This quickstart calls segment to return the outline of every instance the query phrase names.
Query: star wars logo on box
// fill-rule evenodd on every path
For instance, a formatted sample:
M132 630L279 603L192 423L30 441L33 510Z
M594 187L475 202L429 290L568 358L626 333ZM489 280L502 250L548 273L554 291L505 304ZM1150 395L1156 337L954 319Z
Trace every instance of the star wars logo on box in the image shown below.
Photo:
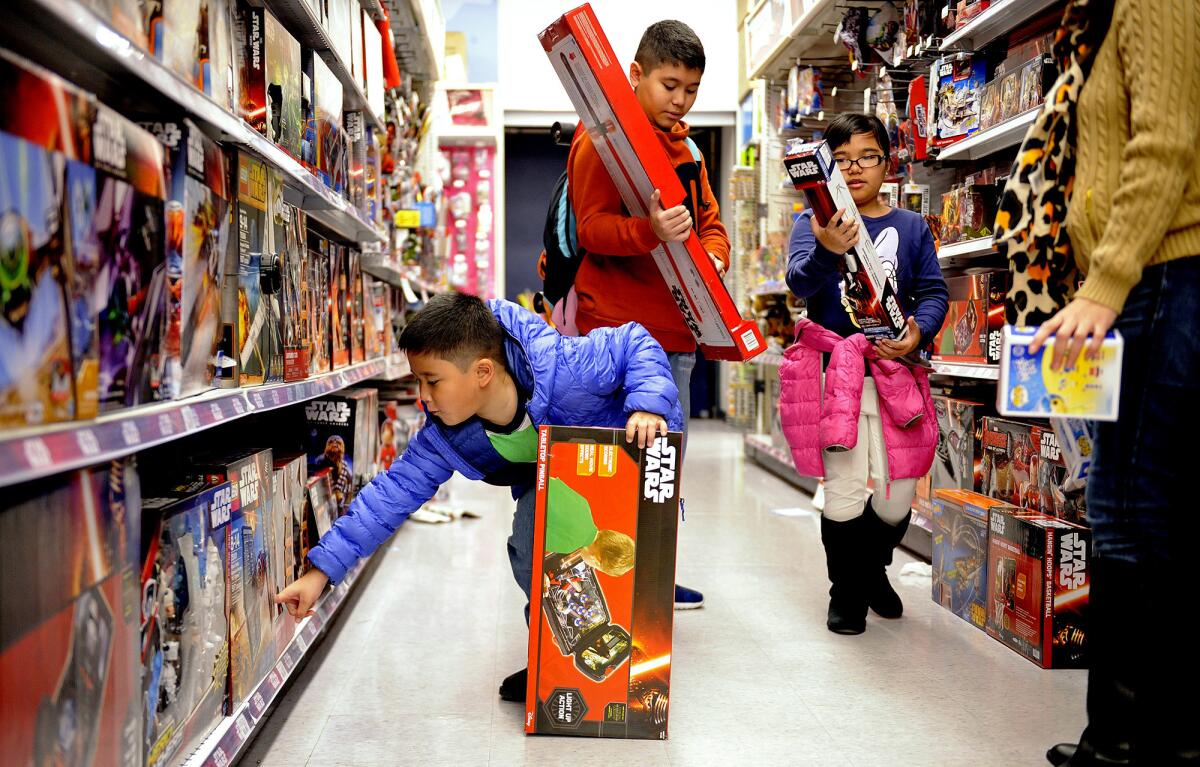
M588 736L660 739L666 737L670 670L675 546L682 445L679 433L657 438L644 450L626 443L623 430L543 426L539 436L533 584L535 612L530 617L529 682L526 732Z
M323 423L348 424L352 413L349 404L343 401L329 401L317 400L307 405L305 411L307 420L311 423Z

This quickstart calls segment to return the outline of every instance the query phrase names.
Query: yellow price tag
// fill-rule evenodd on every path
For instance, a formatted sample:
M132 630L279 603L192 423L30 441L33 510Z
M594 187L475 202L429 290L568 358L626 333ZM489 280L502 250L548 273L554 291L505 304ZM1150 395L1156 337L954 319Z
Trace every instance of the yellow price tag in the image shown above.
M420 227L420 211L411 209L403 209L396 212L394 217L395 227L405 229L414 229Z

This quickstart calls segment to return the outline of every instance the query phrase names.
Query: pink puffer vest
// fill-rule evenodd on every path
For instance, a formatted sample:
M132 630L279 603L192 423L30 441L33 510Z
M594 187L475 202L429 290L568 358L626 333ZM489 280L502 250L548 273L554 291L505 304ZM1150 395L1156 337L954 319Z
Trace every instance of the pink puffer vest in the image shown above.
M856 446L866 364L870 364L878 395L888 462L889 481L924 477L931 468L935 454L938 428L926 371L896 362L878 360L874 347L861 333L846 339L805 318L797 324L796 343L787 350L780 370L781 382L780 418L798 472L803 476L824 477L823 453L827 450L851 449ZM822 392L822 353L832 354Z

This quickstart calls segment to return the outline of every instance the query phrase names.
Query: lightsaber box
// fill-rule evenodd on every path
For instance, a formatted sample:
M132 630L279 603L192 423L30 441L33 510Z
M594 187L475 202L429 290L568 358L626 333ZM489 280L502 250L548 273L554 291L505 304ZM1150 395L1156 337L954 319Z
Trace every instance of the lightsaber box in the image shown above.
M684 203L686 192L641 106L589 3L564 14L538 36L614 183L632 216L649 218L652 193L660 189L662 206L667 209ZM685 242L660 243L651 253L685 321L703 352L710 359L746 361L765 350L765 341L755 321L743 319L694 230Z
M526 733L633 739L665 739L667 735L673 620L676 543L682 449L681 433L655 437L644 450L626 441L624 429L542 427L539 437L536 516L533 554L526 723Z
M804 193L814 217L821 226L827 226L839 208L844 210L844 216L857 221L859 229L859 242L845 254L842 268L844 292L857 324L868 338L873 340L902 338L906 331L906 319L898 298L894 281L887 275L849 189L826 141L808 142L793 140L785 152L784 165L795 188Z

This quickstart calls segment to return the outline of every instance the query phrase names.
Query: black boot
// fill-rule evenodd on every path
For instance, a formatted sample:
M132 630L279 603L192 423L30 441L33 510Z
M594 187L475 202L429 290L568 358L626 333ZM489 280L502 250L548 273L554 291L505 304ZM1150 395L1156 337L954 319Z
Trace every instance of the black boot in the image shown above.
M835 633L847 635L862 634L865 630L867 603L864 588L862 561L864 547L867 543L864 518L860 517L844 522L836 522L822 516L821 522L822 538L826 553L828 574L831 584L827 623L829 630Z
M874 559L868 562L869 571L865 574L866 580L866 593L869 606L876 614L886 619L899 619L903 613L903 604L900 597L889 582L886 569L892 562L894 550L906 533L911 520L910 512L895 526L877 517L869 500L864 513L865 523L869 531L869 550Z
M1134 632L1141 630L1141 622L1134 619L1135 608L1143 597L1138 584L1137 567L1120 561L1095 558L1090 563L1091 578L1087 635L1089 662L1087 701L1088 724L1078 744L1059 744L1047 751L1047 759L1051 764L1072 767L1095 767L1133 764L1133 742L1139 714L1135 699L1138 674Z
M519 702L523 703L526 701L527 683L527 669L523 669L507 677L503 681L499 689L500 699L511 702Z

